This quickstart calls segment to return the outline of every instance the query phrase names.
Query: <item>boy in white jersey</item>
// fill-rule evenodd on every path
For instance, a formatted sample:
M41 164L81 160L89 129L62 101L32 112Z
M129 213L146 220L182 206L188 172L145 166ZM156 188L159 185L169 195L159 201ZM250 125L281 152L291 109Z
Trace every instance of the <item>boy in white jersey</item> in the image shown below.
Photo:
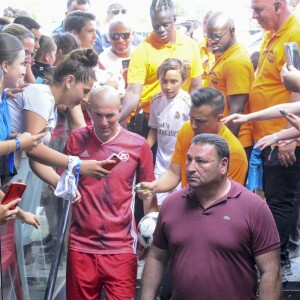
M152 99L150 106L150 110L149 127L151 127L147 139L147 140L151 148L157 141L157 150L155 166L155 177L157 178L168 169L173 151L175 146L177 133L183 123L189 120L189 113L191 104L190 95L181 88L187 77L185 66L181 60L175 58L171 58L164 61L157 70L157 76L160 82L162 92L155 95ZM161 205L163 201L170 192L166 193L157 194L157 199L158 205ZM180 183L176 189L180 188Z

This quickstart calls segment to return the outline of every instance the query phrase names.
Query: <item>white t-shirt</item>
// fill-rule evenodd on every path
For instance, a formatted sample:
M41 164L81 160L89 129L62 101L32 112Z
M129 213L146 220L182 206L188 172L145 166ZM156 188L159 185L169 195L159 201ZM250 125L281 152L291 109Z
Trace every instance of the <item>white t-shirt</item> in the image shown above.
M99 61L101 65L105 68L105 70L101 70L97 72L101 79L100 81L105 82L109 75L108 74L109 72L113 74L113 76L119 79L119 85L118 90L122 96L123 95L125 94L125 83L124 79L122 75L123 70L122 61L125 60L130 59L132 51L136 48L133 46L131 46L130 51L130 53L128 57L120 57L113 53L111 49L111 47L104 49L104 50L99 56ZM97 78L98 80L98 75Z
M21 92L17 94L15 99L9 99L8 101L11 118L11 131L14 133L22 133L25 131L24 116L24 110L32 111L36 113L46 120L47 126L55 127L56 123L56 117L55 100L52 94L48 85L42 84L32 84L27 87ZM51 135L50 131L44 138L43 142L48 145Z
M162 92L155 95L150 104L150 108L149 127L157 129L157 149L155 169L155 176L157 178L167 170L170 164L171 158L175 147L177 134L183 123L190 119L189 115L191 103L190 95L181 89L175 97L168 100ZM158 195L158 202L161 202L159 198L161 198ZM165 198L164 194L163 198Z

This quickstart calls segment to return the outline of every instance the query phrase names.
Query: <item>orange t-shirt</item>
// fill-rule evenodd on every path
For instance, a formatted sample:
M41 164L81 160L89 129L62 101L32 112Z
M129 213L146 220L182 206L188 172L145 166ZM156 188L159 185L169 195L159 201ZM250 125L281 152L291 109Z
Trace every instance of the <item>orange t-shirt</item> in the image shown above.
M264 41L261 48L260 54L260 58L258 65L257 73L250 90L250 96L249 100L251 112L259 111L275 105L291 102L290 101L291 92L286 89L282 83L280 73L286 60L284 49L284 43L296 41L300 50L300 36L299 32L300 24L300 19L294 15L291 15L273 36L268 31L265 35ZM285 128L286 124L286 120L283 118L253 122L253 130L254 140L257 141L263 137L279 131Z
M209 86L213 87L222 92L226 99L224 111L224 116L228 116L230 110L228 97L233 95L244 94L249 94L250 87L254 79L254 69L247 50L239 43L235 43L222 54L216 61L209 74ZM252 128L251 123L246 123L240 127L238 138L244 148L248 147L253 145ZM249 104L247 100L245 104L244 113L249 113Z
M228 177L232 178L234 180L242 185L246 184L245 183L246 174L248 169L248 163L246 154L244 149L240 142L226 126L223 124L218 134L226 140L228 144L230 153L230 161L228 173ZM191 141L194 137L194 133L191 126L190 121L186 121L183 125L179 131L177 136L175 148L171 160L172 163L176 163L180 165L181 169L181 181L182 187L187 186L186 171L186 163L187 153L189 149Z

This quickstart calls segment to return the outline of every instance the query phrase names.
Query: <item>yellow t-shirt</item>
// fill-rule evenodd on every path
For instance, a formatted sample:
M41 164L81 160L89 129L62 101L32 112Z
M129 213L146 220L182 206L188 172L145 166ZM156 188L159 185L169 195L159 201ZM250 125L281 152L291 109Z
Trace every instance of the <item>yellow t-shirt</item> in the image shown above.
M249 103L251 112L255 112L279 104L290 102L290 97L291 93L284 86L281 81L280 73L286 60L284 49L284 43L296 41L300 50L300 36L299 32L300 26L300 19L294 15L291 15L273 36L268 32L265 33L264 41L261 48L260 54L260 58L258 65L257 73L250 90L250 94ZM284 129L286 125L286 121L283 117L279 119L276 119L253 122L253 130L254 140L257 141L264 136L269 135Z
M230 163L228 172L228 176L234 180L244 186L248 165L247 157L243 147L239 141L226 126L223 124L218 134L226 140L228 144L230 153ZM186 121L182 126L178 133L176 141L175 149L170 162L179 164L181 168L181 181L182 187L187 186L186 171L186 160L191 141L194 137L194 133L191 126L190 121Z
M235 43L222 54L216 61L209 74L209 86L213 87L222 92L226 99L224 111L224 116L228 116L230 107L229 108L228 96L240 94L249 94L250 87L254 79L254 69L247 50L239 43ZM240 127L238 138L244 148L248 147L253 145L252 128L251 123L247 123ZM244 113L249 113L249 104L248 101L245 105Z
M203 73L201 64L199 64L200 60L199 48L196 42L190 38L176 31L176 40L174 44L166 44L161 42L154 33L153 33L140 44L137 47L132 53L127 80L131 84L142 84L143 87L141 99L139 104L149 116L150 108L150 101L154 95L161 91L160 85L156 75L158 68L162 62L168 58L177 58L182 60L186 66L188 77L182 88L188 92L192 77L193 78L199 77Z

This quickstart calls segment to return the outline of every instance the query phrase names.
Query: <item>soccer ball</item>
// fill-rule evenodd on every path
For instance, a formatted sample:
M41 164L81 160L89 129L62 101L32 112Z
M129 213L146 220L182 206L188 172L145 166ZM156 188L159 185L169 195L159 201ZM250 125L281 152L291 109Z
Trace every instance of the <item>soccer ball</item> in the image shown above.
M153 235L156 225L158 214L158 212L153 212L144 216L140 221L138 225L138 237L139 241L145 248L149 248L152 244L153 240Z

